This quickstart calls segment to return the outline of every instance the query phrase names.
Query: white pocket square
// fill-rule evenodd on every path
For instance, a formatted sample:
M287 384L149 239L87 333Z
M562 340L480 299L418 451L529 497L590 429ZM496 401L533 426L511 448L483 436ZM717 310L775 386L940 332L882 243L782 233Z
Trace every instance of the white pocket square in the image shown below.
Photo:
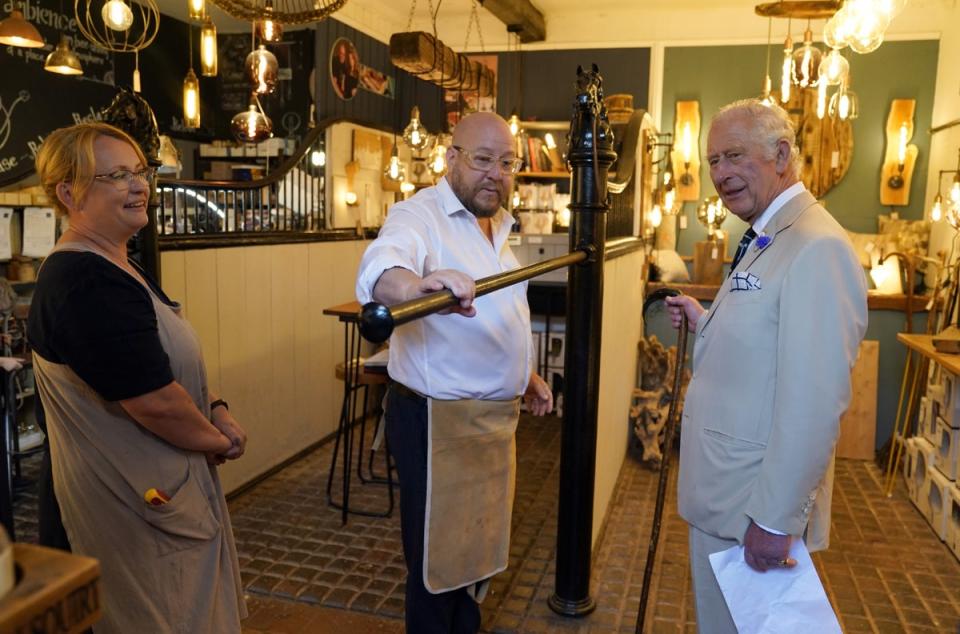
M747 272L736 272L732 277L730 283L730 291L753 291L761 289L760 279L754 274Z

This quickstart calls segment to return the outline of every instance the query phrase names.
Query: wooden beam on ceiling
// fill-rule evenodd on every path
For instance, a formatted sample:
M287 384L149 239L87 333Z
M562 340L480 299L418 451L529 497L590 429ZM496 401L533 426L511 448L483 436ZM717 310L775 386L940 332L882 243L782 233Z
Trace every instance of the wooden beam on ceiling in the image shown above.
M521 42L526 43L546 40L546 31L544 15L528 0L480 0L481 5L507 26L508 31L518 33Z

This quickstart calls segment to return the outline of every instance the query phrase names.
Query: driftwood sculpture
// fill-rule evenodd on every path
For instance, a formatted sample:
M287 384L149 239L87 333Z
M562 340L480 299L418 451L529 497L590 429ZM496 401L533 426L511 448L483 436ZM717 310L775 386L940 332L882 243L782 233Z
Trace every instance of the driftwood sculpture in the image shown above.
M496 77L492 70L486 66L470 59L465 55L454 51L432 35L425 32L403 32L391 34L389 46L391 62L397 66L424 80L442 87L477 93L479 97L487 97L496 95Z
M638 364L639 386L633 390L629 419L632 436L630 446L634 456L652 470L658 470L662 456L663 431L667 420L669 408L673 398L671 382L676 361L676 346L665 349L654 334L638 342ZM684 369L681 384L678 406L682 410L683 399L690 377L690 369Z

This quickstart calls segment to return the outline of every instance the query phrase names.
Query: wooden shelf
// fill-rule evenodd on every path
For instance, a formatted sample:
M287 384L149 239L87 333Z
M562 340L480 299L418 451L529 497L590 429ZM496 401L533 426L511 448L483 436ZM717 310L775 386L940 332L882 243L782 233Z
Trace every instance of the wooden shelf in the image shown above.
M949 371L955 374L960 374L960 355L937 352L933 345L933 335L917 334L897 333L897 340L905 345L909 348L938 363Z

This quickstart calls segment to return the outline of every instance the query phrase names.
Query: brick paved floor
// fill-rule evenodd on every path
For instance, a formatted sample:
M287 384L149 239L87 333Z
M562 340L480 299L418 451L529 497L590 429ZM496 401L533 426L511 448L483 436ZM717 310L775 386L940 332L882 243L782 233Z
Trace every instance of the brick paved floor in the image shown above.
M397 511L391 519L352 516L342 528L339 512L326 505L325 490L332 445L327 444L230 503L251 616L243 626L249 634L270 632L352 634L401 633L404 573ZM552 632L611 633L633 632L647 550L657 476L628 459L624 464L595 556L591 586L598 609L583 619L572 620L553 615L545 601L553 590L559 455L559 419L522 418L518 433L518 482L509 570L496 577L483 608L483 631L500 634ZM872 463L842 460L837 465L831 549L813 557L845 632L958 632L960 621L960 565L908 500L901 482L889 500L880 491L882 474ZM648 620L650 632L694 632L696 628L688 570L686 526L676 513L674 481L665 515ZM33 524L30 491L23 489L17 497L18 538L30 542ZM387 494L381 485L354 485L353 502L375 508L384 508Z

